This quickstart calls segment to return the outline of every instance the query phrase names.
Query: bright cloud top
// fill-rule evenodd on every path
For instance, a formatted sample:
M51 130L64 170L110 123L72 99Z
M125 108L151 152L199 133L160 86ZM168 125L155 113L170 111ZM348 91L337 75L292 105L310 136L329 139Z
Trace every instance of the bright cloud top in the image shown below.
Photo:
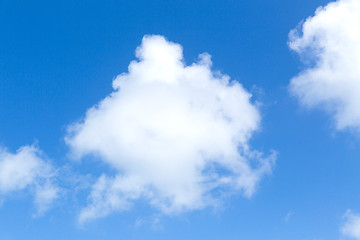
M4 197L17 191L28 189L35 193L35 203L38 208L38 214L41 214L49 208L51 204L57 197L60 189L54 185L52 180L54 176L53 170L50 164L46 162L42 159L40 150L33 146L23 146L14 154L1 147L0 150L0 197Z
M356 215L349 210L348 210L345 215L345 221L342 227L341 226L341 231L344 235L355 239L360 240L360 217Z
M198 62L188 66L183 63L182 46L168 41L163 36L145 36L140 47L136 51L137 61L131 61L127 72L120 75L113 81L114 92L86 112L86 117L80 122L71 126L66 141L78 159L88 154L96 155L118 171L118 175L114 177L103 175L93 187L89 206L84 209L80 215L80 222L104 216L114 210L125 210L130 207L132 201L140 198L147 199L151 205L168 214L197 209L216 204L218 198L212 190L218 189L241 190L245 196L251 196L254 192L256 185L263 175L270 172L275 156L263 158L261 153L250 149L248 142L254 131L259 128L260 118L259 111L250 101L251 96L237 81L230 81L228 76L212 72L210 54L200 54Z
M359 129L360 125L360 33L360 1L356 0L342 0L328 4L326 7L318 8L314 16L309 18L302 24L301 29L292 30L289 35L290 37L289 44L290 48L299 54L310 66L303 71L291 80L290 89L292 93L298 97L302 104L309 107L321 107L325 109L334 116L337 129L344 129L350 127Z

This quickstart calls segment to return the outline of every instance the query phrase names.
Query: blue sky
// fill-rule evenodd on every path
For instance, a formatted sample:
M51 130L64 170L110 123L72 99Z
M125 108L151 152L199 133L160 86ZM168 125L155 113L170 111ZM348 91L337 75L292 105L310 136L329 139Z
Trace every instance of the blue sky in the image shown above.
M235 1L37 1L0 0L0 144L5 150L0 151L0 233L0 239L188 239L305 240L360 239L360 222L356 225L357 215L360 211L359 108L360 75L356 64L360 59L358 31L360 22L356 15L360 10L357 0L343 0L316 14L313 20L306 20L318 7L327 5L329 1L312 0L274 1L247 0ZM165 97L167 91L144 83L151 80L153 71L158 65L173 68L182 73L178 77L196 81L201 78L206 83L213 81L220 84L201 89L190 81L179 84L183 92L175 88L169 88L173 96ZM229 184L204 191L195 178L208 177L207 167L192 175L184 169L177 178L161 174L173 167L155 167L160 160L177 162L186 169L196 169L193 164L209 164L220 175L208 182L215 184L230 176ZM180 134L181 143L194 142L185 146L166 141L149 150L146 146L152 138L140 139L137 134L139 127L147 123L155 115L165 114L165 119L176 119L167 127L165 120L151 130L154 135ZM212 119L215 111L202 103L213 101L220 88L228 97L234 91L234 98L225 98L218 108L225 112L230 109L227 117L238 123L232 125ZM249 177L256 186L235 177L244 175L244 170L233 170L239 162L228 163L225 154L235 154L237 159L251 160ZM6 175L6 169L22 169L26 161L34 164L27 176L12 182L13 175ZM182 109L177 101L195 103L201 115L178 110L173 115L161 108ZM185 198L171 187L161 185L167 180L189 188L194 197ZM102 176L108 189L96 204L94 186ZM114 97L102 107L94 107L94 116L85 112L112 93ZM134 70L128 71L129 62L136 60L135 51L139 45L142 53ZM81 213L93 206L96 210L84 223L78 219ZM347 3L353 6L355 17L341 18ZM243 88L233 83L220 85L224 74L242 84ZM201 122L213 130L197 133L195 122ZM158 78L171 79L173 71L160 70ZM178 51L170 42L182 45L183 59L174 57ZM121 195L114 205L104 207L101 202ZM238 140L218 149L220 142L245 137L244 143ZM289 39L289 32L298 26L301 34ZM121 189L127 184L141 188L140 192ZM205 52L211 55L212 66L205 56L199 62L198 55ZM149 162L149 177L138 179ZM114 125L102 120L101 116L114 116ZM185 66L192 66L198 77L192 77ZM185 114L189 124L175 120ZM124 120L126 116L133 116L134 126ZM194 157L200 150L211 157ZM235 145L239 149L229 153L225 150ZM339 85L324 84L330 78ZM158 172L160 184L152 179ZM115 142L110 150L105 141ZM125 146L131 146L132 151L124 153ZM335 21L319 21L329 16ZM343 230L352 222L353 230ZM149 104L141 106L130 99ZM305 20L309 27L297 25ZM159 105L164 99L169 101L168 105ZM208 77L204 72L214 74L214 79ZM248 100L245 93L252 93L252 98ZM113 81L122 86L112 88ZM30 147L16 152L22 145ZM123 79L116 76L129 72ZM173 133L174 126L183 130ZM161 95L159 101L148 101ZM151 189L145 181L152 181ZM262 152L262 157L252 156ZM241 123L246 118L249 124Z

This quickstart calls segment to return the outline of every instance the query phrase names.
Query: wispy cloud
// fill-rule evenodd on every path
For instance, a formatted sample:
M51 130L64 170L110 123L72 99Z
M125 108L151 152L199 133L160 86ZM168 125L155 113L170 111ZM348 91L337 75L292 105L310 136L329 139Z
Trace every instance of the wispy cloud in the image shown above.
M52 203L58 196L59 188L53 184L53 179L55 173L50 163L44 160L42 152L35 146L23 146L16 151L16 153L12 153L4 148L0 148L0 196L5 197L11 193L23 190L28 189L34 193L35 197L34 201L38 209L37 215L40 215L50 208Z
M343 235L350 237L354 239L360 240L360 216L355 214L350 210L349 210L345 213L344 218L345 220L340 230Z
M294 215L292 211L291 211L287 212L287 213L284 218L285 223L286 222L289 222L290 220L293 216Z

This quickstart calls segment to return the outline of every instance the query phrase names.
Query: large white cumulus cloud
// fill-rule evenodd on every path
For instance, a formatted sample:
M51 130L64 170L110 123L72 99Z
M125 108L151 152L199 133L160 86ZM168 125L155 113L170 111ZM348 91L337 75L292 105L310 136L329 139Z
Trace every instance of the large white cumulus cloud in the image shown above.
M290 88L292 93L296 95L303 104L309 107L320 107L326 109L334 118L337 129L342 129L349 128L359 129L360 125L360 1L356 0L341 0L330 3L325 7L318 8L314 16L307 19L299 28L290 32L290 37L289 44L290 48L298 53L310 65L291 81Z
M59 188L52 182L55 175L53 168L50 164L43 159L41 151L36 146L24 146L19 148L16 153L12 153L4 148L0 148L0 197L5 197L12 193L26 189L30 189L35 195L35 203L38 209L38 214L41 214L49 208L54 200L58 197L59 192Z
M260 120L259 110L250 102L251 95L236 81L230 81L228 76L212 72L210 54L200 54L198 62L188 66L183 63L182 46L168 41L163 36L145 36L140 47L136 51L137 61L131 61L127 73L120 74L113 82L114 92L87 111L85 118L80 122L70 126L66 141L71 148L74 155L79 158L88 154L96 155L117 170L118 174L113 177L103 175L93 187L89 200L89 206L84 209L80 215L80 222L106 215L114 210L124 210L129 208L133 200L141 198L147 199L151 205L168 214L197 209L216 203L216 198L213 189L232 189L241 190L245 196L251 196L254 192L256 185L263 175L270 172L275 156L271 155L266 158L260 153L250 149L248 142L254 131L259 128Z

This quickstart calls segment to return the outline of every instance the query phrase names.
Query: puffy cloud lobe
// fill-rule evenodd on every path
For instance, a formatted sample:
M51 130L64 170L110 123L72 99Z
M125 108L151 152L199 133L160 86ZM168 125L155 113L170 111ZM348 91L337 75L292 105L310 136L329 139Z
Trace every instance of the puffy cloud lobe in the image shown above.
M38 214L42 214L50 207L52 202L57 198L59 190L52 182L54 175L51 165L42 159L40 150L34 146L24 146L19 148L15 154L11 153L4 148L0 148L0 196L4 197L14 192L30 188L35 193L35 203L38 209Z
M341 232L346 236L350 237L354 239L360 240L360 217L358 216L351 212L353 211L348 210L344 216L345 220L345 221L342 227L341 228Z
M136 51L137 61L132 61L129 66L129 71L118 76L113 82L114 92L87 111L85 118L81 121L70 126L66 141L75 157L80 158L88 154L96 155L118 171L118 175L114 177L103 175L93 187L89 206L80 213L80 222L106 215L114 210L127 210L134 199L146 198L151 205L168 214L198 209L217 203L212 190L221 188L241 190L248 197L254 193L256 185L263 175L270 172L275 158L274 154L264 159L262 153L251 150L248 142L253 132L259 128L260 120L259 110L250 102L251 95L236 81L230 81L228 76L212 72L211 67L211 58L209 54L200 54L198 62L188 66L183 63L182 46L168 41L163 36L145 36L140 47Z
M299 54L309 65L297 76L291 80L290 89L292 93L298 97L302 104L309 107L320 107L325 109L334 117L337 130L349 128L359 129L360 125L360 33L360 1L356 0L341 0L329 4L325 7L318 8L314 16L309 18L297 29L291 31L289 35L290 36L289 43L290 48Z

